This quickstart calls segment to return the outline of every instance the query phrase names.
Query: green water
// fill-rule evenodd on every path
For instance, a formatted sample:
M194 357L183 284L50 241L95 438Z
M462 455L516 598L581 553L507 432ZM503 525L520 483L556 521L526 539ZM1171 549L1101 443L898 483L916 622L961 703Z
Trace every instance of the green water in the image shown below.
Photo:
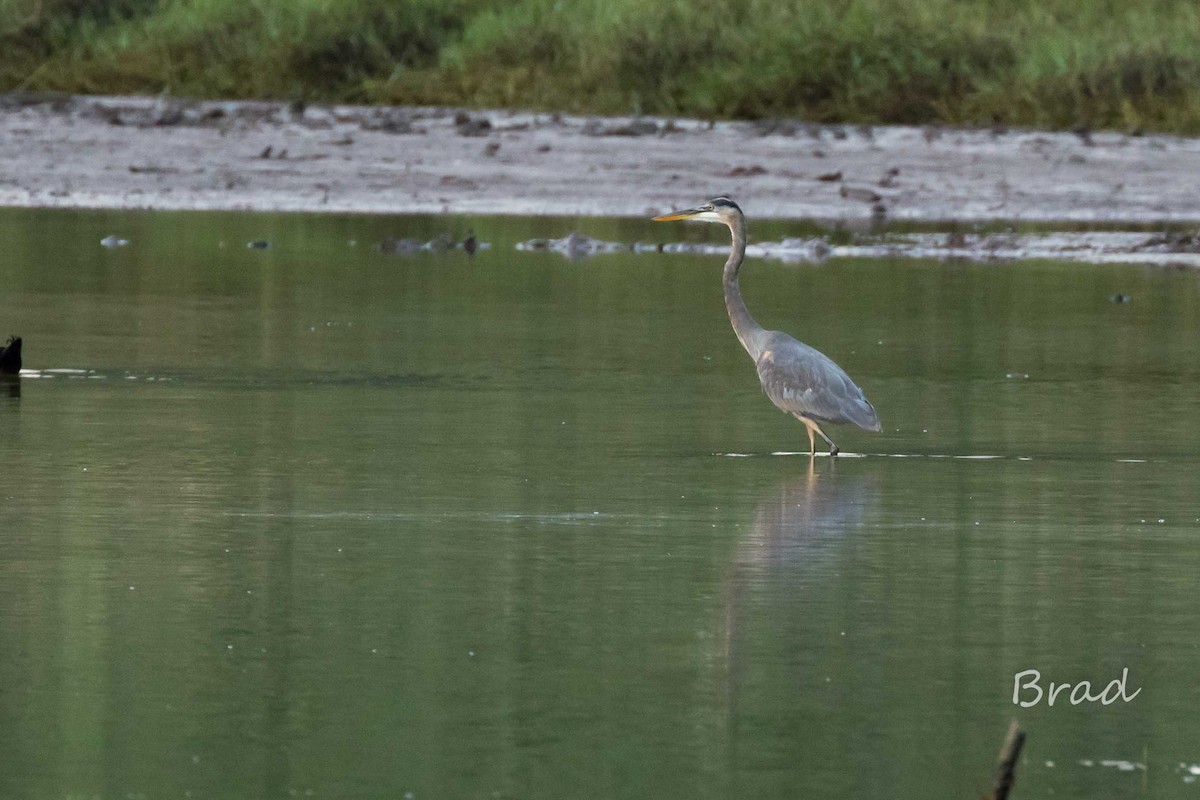
M607 255L578 262L512 248L521 239L579 231L620 241L721 232L609 221L60 213L0 212L0 333L24 335L26 376L0 386L0 798L421 798L976 797L987 791L1008 720L1018 716L1029 735L1014 797L1195 797L1187 766L1200 763L1198 595L1200 568L1200 282L1193 272L1051 263L973 265L881 260L802 265L750 262L742 280L750 308L766 326L785 329L836 358L876 403L885 431L830 430L850 459L771 454L805 448L804 428L772 408L729 327L720 297L720 257ZM1055 682L1106 684L1128 668L1132 702L1013 706L1013 675L1033 667ZM475 254L382 255L372 246L386 235L427 237L472 228L494 248ZM114 232L132 243L109 251L97 242ZM752 226L751 236L788 233L778 226Z

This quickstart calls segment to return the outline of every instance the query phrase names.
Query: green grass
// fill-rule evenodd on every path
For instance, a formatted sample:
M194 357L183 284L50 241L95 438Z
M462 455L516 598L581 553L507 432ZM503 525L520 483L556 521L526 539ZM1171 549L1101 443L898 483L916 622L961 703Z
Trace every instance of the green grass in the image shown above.
M0 0L0 90L37 89L92 93L158 93L202 97L247 97L381 103L522 107L592 113L645 113L723 118L798 117L815 121L861 123L961 123L1138 129L1200 133L1200 6L1189 0L859 0L290 0Z

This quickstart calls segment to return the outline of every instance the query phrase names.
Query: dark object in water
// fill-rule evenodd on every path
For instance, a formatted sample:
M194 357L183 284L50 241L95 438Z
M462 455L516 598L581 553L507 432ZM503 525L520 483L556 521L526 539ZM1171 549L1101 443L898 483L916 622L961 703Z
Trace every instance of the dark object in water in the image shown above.
M1132 301L1132 297L1129 295L1118 293L1109 297L1109 302L1116 304L1126 304Z
M17 375L20 371L22 364L21 352L22 346L22 337L10 337L6 345L0 349L0 374L7 375Z
M989 800L1007 800L1015 782L1015 770L1027 736L1015 718L1011 723L1004 743L1000 753L998 773L992 794L988 796Z
M271 246L269 241L263 240L257 240L246 243L247 249L267 249Z
M477 241L473 231L468 231L467 235L462 242L462 246L469 256L473 256L477 249Z

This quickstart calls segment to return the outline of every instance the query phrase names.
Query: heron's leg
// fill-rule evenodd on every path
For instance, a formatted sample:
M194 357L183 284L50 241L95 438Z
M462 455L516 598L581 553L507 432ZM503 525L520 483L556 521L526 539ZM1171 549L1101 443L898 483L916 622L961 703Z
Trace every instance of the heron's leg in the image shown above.
M810 457L815 455L815 442L814 433L820 434L823 439L832 444L816 424L815 422L799 414L793 415L806 426L807 431L810 444Z
M840 451L836 444L814 423L808 423L811 425L810 438L813 430L829 445L830 449L829 453L831 457L833 456L837 456Z

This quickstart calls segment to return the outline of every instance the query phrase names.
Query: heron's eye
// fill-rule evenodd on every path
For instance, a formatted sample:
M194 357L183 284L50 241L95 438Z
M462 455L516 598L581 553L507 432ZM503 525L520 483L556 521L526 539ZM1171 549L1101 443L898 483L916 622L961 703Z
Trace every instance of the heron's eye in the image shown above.
M714 210L714 206L710 204L706 204L702 209L702 210L707 211L712 211Z

